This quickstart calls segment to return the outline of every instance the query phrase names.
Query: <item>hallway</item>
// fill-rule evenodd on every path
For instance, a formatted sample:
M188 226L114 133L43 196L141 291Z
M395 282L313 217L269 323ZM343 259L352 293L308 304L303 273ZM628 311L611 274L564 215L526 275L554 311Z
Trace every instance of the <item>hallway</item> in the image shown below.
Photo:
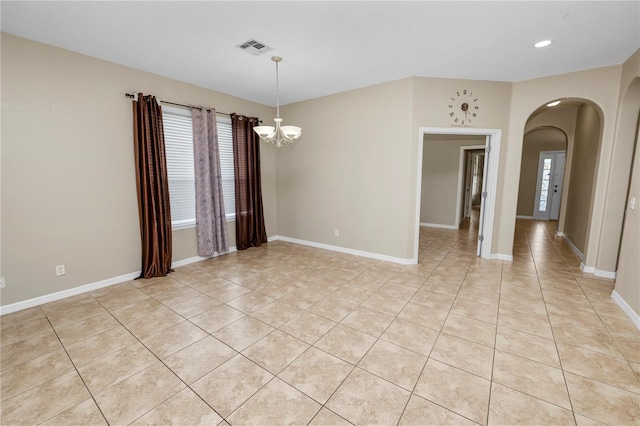
M477 233L474 226L459 231L421 228L419 264L406 266L281 242L180 267L168 277L127 282L2 317L2 424L61 424L238 424L257 425L304 424L321 425L376 424L386 425L463 424L585 424L637 425L640 417L640 333L610 298L613 282L581 273L578 259L562 239L552 237L553 222L517 220L513 262L489 261L475 256Z

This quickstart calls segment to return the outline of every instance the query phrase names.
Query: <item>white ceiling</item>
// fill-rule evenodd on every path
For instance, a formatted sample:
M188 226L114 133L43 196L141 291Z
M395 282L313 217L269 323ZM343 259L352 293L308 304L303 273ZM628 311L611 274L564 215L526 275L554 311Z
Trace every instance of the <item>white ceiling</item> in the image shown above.
M493 2L425 1L253 2L183 1L161 2L137 1L117 2L1 1L1 31L265 104L275 106L275 68L269 57L277 54L285 59L280 65L281 104L285 104L412 76L502 81L518 81L622 63L640 47L640 1L581 1ZM273 51L255 58L235 46L253 37L271 47ZM532 44L543 39L555 41L547 48L535 49Z

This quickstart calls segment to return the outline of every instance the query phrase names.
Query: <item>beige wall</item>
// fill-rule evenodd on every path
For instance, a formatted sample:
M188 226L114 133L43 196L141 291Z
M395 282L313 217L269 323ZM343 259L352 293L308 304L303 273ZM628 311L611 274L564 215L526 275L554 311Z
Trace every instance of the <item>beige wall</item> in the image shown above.
M634 165L629 192L629 198L634 197L637 201L634 209L627 208L622 237L615 290L634 311L637 317L640 317L640 264L637 259L640 259L640 206L637 204L640 203L640 149L635 150ZM636 146L638 146L638 140L636 137Z
M459 174L460 170L460 147L465 146L485 146L485 137L452 135L447 137L446 135L425 135L424 139L421 198L420 222L456 227L458 223L456 219L456 206L458 199Z
M138 91L175 102L210 106L225 112L234 112L270 119L274 109L244 100L2 33L1 37L2 115L2 262L1 269L7 285L1 294L3 306L9 304L134 272L140 270L140 244L132 140L132 101L124 96L125 92ZM267 233L277 235L275 161L274 151L263 150L262 158L263 192ZM197 256L194 228L174 232L174 261ZM66 265L66 275L55 277L55 265ZM233 242L234 223L229 223Z
M420 201L417 193L419 144L423 143L419 128L430 127L452 128L448 105L451 97L457 91L465 89L472 91L479 98L480 108L480 114L474 123L474 127L478 129L498 129L502 131L502 151L498 160L498 181L507 178L504 174L504 153L511 142L505 139L510 117L509 106L511 95L512 83L428 78L414 78L415 84L413 100L413 111L410 170L409 182L411 186L410 191L411 196L409 214L410 218L407 233L407 252L413 254L415 245L415 229L416 217L415 207ZM513 233L513 225L510 230L504 229L504 225L499 216L496 216L493 226L492 253L510 255L512 251L512 239L506 244L507 240L501 241L499 237L501 233ZM498 187L496 203L498 207L502 202L502 189ZM495 152L490 155L490 164L496 164Z
M548 128L539 128L526 134L524 138L520 177L518 198L517 215L528 216L533 216L534 212L536 191L540 152L545 151L565 151L567 148L567 139L564 133L558 129Z
M616 292L636 314L637 319L640 315L640 264L638 260L640 256L640 146L638 142L638 133L639 129L638 116L640 109L640 50L624 64L620 88L621 99L618 126L616 130L616 146L621 148L617 153L624 153L627 147L635 145L635 154L632 167L633 172L628 190L628 197L625 196L626 217L622 233L615 288ZM616 179L610 180L617 191L624 191L624 185L616 184ZM631 197L635 197L636 201L635 209L631 209L627 202Z
M293 147L277 152L278 230L284 236L401 258L409 258L406 246L408 219L407 210L410 203L409 180L408 172L411 158L411 117L413 82L411 78L396 81L289 105L281 109L286 124L294 124L303 128L303 137ZM335 228L341 232L339 237L334 236Z
M626 192L631 172L631 165L636 128L640 106L640 83L636 80L640 74L640 49L623 66L620 88L620 96L621 102L618 114L618 119L610 168L609 172L601 237L602 245L596 264L598 269L612 272L616 270L616 265L626 200Z
M451 127L448 104L455 91L465 89L472 90L479 97L482 110L475 124L478 128L507 129L509 112L510 83L425 78L410 78L284 106L282 114L286 122L301 126L305 130L301 142L292 148L280 152L277 159L278 213L278 231L284 236L382 254L401 259L413 259L419 198L417 192L419 159L418 153L422 138L419 127ZM333 230L340 229L340 237L334 237ZM502 247L508 254L512 247Z
M589 224L591 220L595 181L595 172L597 167L600 144L600 117L594 107L588 104L583 104L578 110L577 114L575 138L572 159L572 167L570 173L570 182L566 210L564 233L575 246L584 254L585 246L589 232Z

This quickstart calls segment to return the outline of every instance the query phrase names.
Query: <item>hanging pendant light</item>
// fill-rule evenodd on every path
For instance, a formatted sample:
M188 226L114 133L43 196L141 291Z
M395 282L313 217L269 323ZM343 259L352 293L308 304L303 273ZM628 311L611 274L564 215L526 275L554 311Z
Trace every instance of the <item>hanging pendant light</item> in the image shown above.
M302 128L295 126L281 126L282 118L280 118L279 105L279 88L278 67L278 63L282 61L281 57L275 56L270 59L276 64L276 83L277 105L277 112L275 120L276 126L256 126L253 128L263 142L272 144L278 147L282 147L284 145L293 143L296 139L300 137L302 132Z

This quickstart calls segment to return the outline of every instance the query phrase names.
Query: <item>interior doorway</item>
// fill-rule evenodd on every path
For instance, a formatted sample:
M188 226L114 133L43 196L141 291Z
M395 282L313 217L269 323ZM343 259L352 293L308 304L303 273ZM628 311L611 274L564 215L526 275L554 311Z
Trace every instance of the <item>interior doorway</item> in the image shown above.
M500 155L501 129L452 128L424 127L419 129L419 134L417 164L417 177L415 211L414 254L413 259L416 264L418 260L420 227L420 211L422 200L423 157L425 146L425 135L470 135L483 136L485 140L485 154L483 168L483 178L482 182L483 192L483 202L480 210L478 223L479 227L477 247L477 255L487 259L496 259L511 260L512 256L503 256L492 253L492 240L494 228L496 195L498 183L498 159ZM456 219L460 217L458 213Z
M458 229L463 222L468 220L471 222L472 209L481 210L484 179L484 168L485 146L469 146L465 147L461 147L460 160L461 165L460 170L458 194L457 223Z
M539 157L538 174L537 176L535 205L534 212L534 219L541 220L558 220L562 196L562 191L564 176L566 156L566 151L541 151Z

